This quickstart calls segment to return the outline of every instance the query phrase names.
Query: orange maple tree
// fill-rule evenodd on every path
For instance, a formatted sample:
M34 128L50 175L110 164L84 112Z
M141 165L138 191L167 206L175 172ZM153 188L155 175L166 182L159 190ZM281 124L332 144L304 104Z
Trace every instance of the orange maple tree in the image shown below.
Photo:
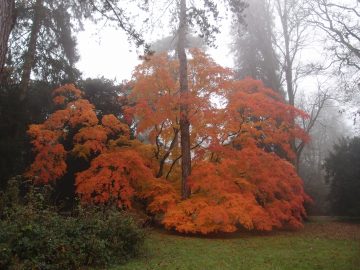
M180 167L178 162L181 158L180 149L179 116L180 96L177 78L178 62L167 54L156 54L135 69L132 83L132 91L129 97L131 106L125 109L125 117L135 130L135 134L140 140L130 139L129 127L112 115L106 115L99 121L92 105L82 97L82 93L72 85L66 85L54 91L54 102L63 107L51 115L43 124L30 126L28 133L31 137L36 157L27 174L37 183L51 183L62 179L71 160L69 156L87 161L87 166L74 175L76 192L84 203L114 204L123 209L133 208L135 200L145 202L148 213L156 216L166 228L188 233L234 232L240 227L250 230L269 230L286 227L299 228L306 213L303 206L305 200L309 199L304 192L302 182L290 161L295 157L289 142L294 139L307 140L307 134L292 121L293 117L306 118L306 114L286 103L283 98L260 82L249 78L240 81L234 80L231 70L221 67L200 50L192 50L189 62L189 93L185 100L188 104L191 127L192 173L189 179L190 196L185 201L181 199Z
M247 229L269 230L286 226L297 228L302 226L302 218L306 215L303 204L308 198L304 192L301 181L290 161L295 157L289 143L292 138L307 140L307 134L298 126L293 124L292 117L307 118L305 113L287 104L283 98L275 92L265 87L261 82L249 78L239 81L234 80L231 71L221 67L199 50L192 50L189 65L189 95L187 99L190 110L191 133L193 164L192 173L189 180L191 194L189 199L170 204L167 209L150 209L154 213L163 213L162 223L168 228L187 233L200 233L205 234L218 231L231 232L241 226ZM172 170L179 171L180 166L176 163L179 159L178 122L180 104L177 79L177 62L165 53L152 58L136 69L134 75L134 89L130 96L137 105L128 109L137 123L137 132L158 149L154 155L162 167L168 167L167 177ZM169 180L179 193L179 174Z
M177 170L176 166L180 158L180 135L179 130L180 96L178 78L178 61L163 53L150 58L136 68L133 74L133 88L129 98L135 105L124 110L128 117L134 119L137 135L141 138L155 146L155 157L159 163L158 177L169 177L173 170ZM181 101L189 104L189 112L188 116L191 123L191 150L198 150L202 146L218 136L218 126L223 124L223 118L217 104L213 101L218 96L224 94L224 87L228 87L231 75L231 71L218 65L198 50L191 50L191 58L188 62L189 84L189 92L185 99L184 96ZM178 179L178 173L173 178Z
M140 187L140 183L148 185L149 193L153 186L144 182L153 180L150 155L146 153L152 150L135 140L130 141L130 128L113 115L104 115L99 122L93 105L83 98L82 92L73 85L68 84L54 90L54 103L60 106L59 110L55 111L43 124L33 125L29 127L28 133L32 139L33 148L36 158L25 175L33 179L36 184L53 184L57 181L65 181L64 177L71 162L81 160L87 163L86 169L82 171L74 171L72 177L75 183L74 189L83 202L102 203L115 202L119 207L128 208L132 206L130 202L135 193L135 186L139 191L139 196L146 197L140 192L144 192ZM158 195L163 191L158 190Z

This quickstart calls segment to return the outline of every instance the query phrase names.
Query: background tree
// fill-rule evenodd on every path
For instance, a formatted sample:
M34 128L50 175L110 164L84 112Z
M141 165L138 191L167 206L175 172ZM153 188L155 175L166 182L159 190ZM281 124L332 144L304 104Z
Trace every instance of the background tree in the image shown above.
M309 94L307 98L305 94L303 94L298 102L300 108L304 111L308 113L309 117L308 119L302 119L301 127L307 132L305 133L311 133L311 131L319 119L318 119L322 111L327 104L331 104L331 97L328 93L328 91L324 92L322 90L320 86L317 93ZM299 140L295 144L295 150L296 156L295 165L299 170L299 164L301 161L301 157L302 153L308 142ZM313 136L316 136L315 132ZM318 138L313 138L316 139Z
M275 40L276 42L276 46L280 53L280 61L282 78L285 83L289 105L295 105L295 98L297 90L297 81L300 75L300 67L298 62L296 62L306 42L306 30L307 26L305 20L308 15L305 8L306 1L298 0L275 0L274 3L275 13L280 22L279 36Z
M306 47L309 40L309 25L306 19L309 16L307 7L307 1L291 0L272 0L270 1L250 1L246 10L246 26L235 24L232 26L235 31L235 41L234 47L235 51L235 63L238 74L241 78L248 76L262 80L268 86L286 95L288 103L293 106L298 102L298 91L301 85L301 79L315 74L316 69L313 65L302 62L301 58L301 54ZM321 104L330 96L323 93L328 91L321 90L317 98L318 102L308 111L311 119L304 122L308 131L312 128L321 109ZM291 143L293 149L296 154L296 159L292 160L297 168L301 156L302 150L306 142L293 140Z
M3 69L5 62L8 44L8 40L13 26L14 25L15 17L14 10L15 12L15 2L12 0L4 0L0 1L0 74L2 74L3 73ZM2 76L0 75L0 82Z
M358 217L360 214L360 205L358 197L360 190L360 177L359 173L360 161L360 139L357 137L350 139L344 139L334 146L334 150L330 154L330 156L326 159L325 166L328 181L330 182L330 198L332 209L336 215Z
M73 33L76 28L74 18L75 14L78 15L75 11L76 7L74 1L56 1L37 0L35 1L17 1L16 4L18 19L10 40L11 45L9 55L10 61L9 65L13 67L16 71L13 75L20 83L20 90L19 98L21 102L25 99L30 80L31 73L45 81L56 83L63 82L67 80L74 81L78 78L79 74L74 65L78 59L76 48L76 41Z
M324 44L324 53L327 57L326 61L319 66L319 69L327 72L330 79L335 80L331 83L337 87L336 92L338 100L342 103L353 108L347 111L352 111L355 121L360 112L358 111L359 101L360 60L360 33L359 29L360 15L360 6L358 1L345 1L341 2L329 0L321 0L319 1L309 1L309 8L311 16L308 19L309 23L319 31L322 44Z
M294 106L298 83L298 80L300 76L301 64L297 62L299 55L305 44L306 38L306 27L305 19L308 15L304 8L305 2L301 0L275 0L274 4L277 16L280 21L280 29L279 39L276 39L276 45L280 53L280 62L282 74L282 78L285 86L289 104ZM296 141L294 140L290 142L295 153L297 149ZM300 153L295 161L295 166L298 162L297 161L300 157Z
M313 203L307 205L307 210L310 215L327 215L331 214L331 210L329 198L330 187L325 178L325 173L324 164L325 160L329 155L334 144L338 142L343 137L351 134L349 126L347 126L343 116L339 113L339 109L334 101L328 99L324 104L322 109L314 125L310 131L311 140L304 146L301 158L299 161L299 174L304 181L304 185L305 191L313 198ZM310 96L309 100L316 101L316 99ZM312 104L308 100L305 104Z
M0 127L1 131L0 136L0 189L5 188L7 182L10 177L22 173L31 161L30 147L26 132L27 125L31 123L40 123L46 119L53 109L51 98L51 86L45 82L36 81L29 87L27 102L21 106L18 100L19 86L5 83L0 85Z
M309 78L317 72L316 64L302 61L302 53L307 47L310 42L310 26L307 20L309 17L308 1L304 0L275 0L270 2L273 9L273 13L278 24L275 28L274 47L276 48L278 61L280 66L281 84L284 88L287 95L287 100L290 105L294 106L297 102L298 94L301 82L305 77ZM322 109L322 105L329 97L326 90L321 87L316 98L317 102L310 107L308 112L310 119L305 123L307 131L310 131L315 122L317 117ZM293 140L291 143L293 150L296 154L296 158L293 163L297 168L305 142ZM318 88L322 85L318 83Z
M102 1L83 1L79 0L63 1L55 1L41 0L25 1L19 0L15 2L18 19L10 40L9 66L16 70L12 75L15 80L21 84L19 98L21 102L25 99L28 86L31 78L31 73L36 78L55 84L70 82L75 82L79 79L80 74L75 65L79 58L76 48L76 40L74 33L83 29L83 22L87 19L97 22L103 20L115 23L128 34L131 40L134 40L137 46L143 45L144 41L141 37L135 30L130 22L130 18L123 7L125 4L116 0Z
M237 23L232 26L233 30L234 40L233 48L235 53L235 68L237 72L237 77L241 79L249 76L255 79L263 81L266 86L280 92L282 91L280 76L280 70L279 61L274 48L275 44L274 37L274 25L271 5L269 1L257 0L252 1L248 1L248 5L245 11L245 24Z
M308 20L310 23L322 31L326 36L325 41L327 51L332 57L331 64L336 64L337 70L343 72L349 73L349 71L352 71L350 76L346 76L348 81L345 85L346 89L350 90L357 86L359 80L360 66L360 32L359 28L360 14L360 5L358 1L354 1L341 3L337 1L327 0L321 0L317 1L310 1L310 7L311 16Z
M102 77L103 78L92 79L88 78L84 80L79 81L78 86L84 91L84 97L91 103L95 105L97 117L101 117L108 114L114 114L117 118L121 119L125 116L123 110L125 105L127 105L127 97L131 91L128 84L117 84L113 81Z

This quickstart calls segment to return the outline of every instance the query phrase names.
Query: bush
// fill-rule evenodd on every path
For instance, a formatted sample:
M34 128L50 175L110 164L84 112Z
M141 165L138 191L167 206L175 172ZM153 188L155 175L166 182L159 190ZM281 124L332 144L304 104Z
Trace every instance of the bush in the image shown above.
M351 139L344 139L334 146L334 148L325 162L325 166L327 179L330 183L330 200L333 212L335 215L355 217L360 217L360 199L359 201L360 190L360 137L355 137Z
M138 253L144 240L144 233L132 217L125 213L113 210L102 211L98 210L81 210L75 215L64 216L47 207L39 207L39 203L32 200L26 205L18 205L4 208L0 225L0 269L79 269L85 266L95 266L102 267L114 263L121 263Z

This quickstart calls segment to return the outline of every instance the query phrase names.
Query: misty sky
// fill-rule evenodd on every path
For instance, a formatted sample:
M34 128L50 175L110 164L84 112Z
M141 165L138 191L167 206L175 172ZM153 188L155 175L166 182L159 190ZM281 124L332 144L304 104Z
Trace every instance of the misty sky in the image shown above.
M119 82L125 79L130 79L133 68L140 63L137 56L142 52L141 49L137 52L134 46L130 44L124 31L100 24L96 25L88 21L85 25L85 31L77 33L78 49L81 58L77 65L85 78L89 77L94 78L103 76L109 79L115 79ZM230 33L231 24L229 20L222 20L221 33L216 36L216 48L208 48L207 51L218 64L228 67L233 67L233 56L230 49L232 41ZM301 56L301 61L310 61L315 59L321 57L321 53L318 47L313 45L304 51ZM144 33L147 43L170 35L168 29L164 26L151 33ZM301 84L307 92L311 91L315 82L309 79Z
M103 76L109 79L115 79L119 82L125 79L130 79L133 68L141 62L138 59L138 53L141 53L141 49L137 53L135 47L129 43L126 34L120 29L116 29L112 27L98 25L88 22L85 26L85 31L78 33L77 37L78 43L78 49L81 58L77 65L85 78L88 77L94 78ZM230 53L229 46L231 42L229 23L225 22L223 27L221 27L221 32L217 37L216 48L209 48L207 51L216 62L223 66L233 67L233 58ZM168 33L164 30L164 34L157 35L158 38L166 37Z
M120 83L123 80L130 80L132 72L135 66L140 63L138 56L142 51L142 49L137 50L128 40L126 34L120 29L101 24L96 25L88 21L85 25L85 31L77 33L78 49L81 58L77 66L82 73L84 78L93 78L104 77L108 79L113 79ZM232 40L230 33L231 24L229 20L224 20L220 29L221 33L217 35L216 48L209 48L207 51L216 62L223 66L233 67L233 56L230 49ZM305 49L300 53L298 61L303 62L301 64L319 61L325 61L323 43L319 42L319 36L311 29L309 29L308 43ZM309 96L317 91L319 85L328 84L327 88L335 84L327 77L309 77L309 76L299 82L299 91ZM156 21L153 28L143 32L147 42L151 42L169 35L169 30L166 25L168 23L165 18L163 23Z
M78 49L81 57L77 66L85 78L88 77L94 78L103 76L109 79L115 79L119 82L125 79L130 79L133 68L140 63L135 47L130 44L129 43L125 34L123 31L108 27L101 29L101 31L97 31L99 27L91 24L88 24L85 31L78 33ZM233 65L233 61L228 48L231 40L228 34L228 29L224 29L217 40L217 48L212 48L208 49L208 53L215 59L215 61L223 66L232 67Z

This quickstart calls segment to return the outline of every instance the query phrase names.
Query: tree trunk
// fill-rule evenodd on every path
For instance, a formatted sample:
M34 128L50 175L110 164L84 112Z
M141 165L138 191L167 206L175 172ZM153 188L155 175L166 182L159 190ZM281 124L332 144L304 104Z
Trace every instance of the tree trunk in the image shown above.
M285 48L285 80L286 78L287 91L290 105L294 106L294 96L293 81L292 64L290 46L290 35L288 27L288 22L287 5L285 1L285 4L283 14L280 14L282 23L283 33L284 42Z
M0 78L3 73L3 68L5 63L7 50L8 46L8 41L12 28L14 24L15 12L14 13L15 4L13 0L0 0Z
M31 71L34 65L35 61L36 48L37 40L41 25L42 11L43 0L37 0L34 7L34 12L33 23L31 29L30 36L27 48L27 52L25 54L22 77L21 76L20 91L19 99L22 103L26 96L30 80Z
M185 49L186 39L187 25L186 4L186 0L180 0L179 25L178 39L177 50L178 56L180 68L179 69L180 97L180 124L181 146L181 154L182 182L181 191L183 199L187 199L190 195L190 190L187 182L188 178L191 173L191 162L190 139L190 123L188 117L189 110L188 103L188 99L189 93L187 75L187 58Z
M290 35L288 25L288 10L287 1L285 1L284 6L283 14L282 15L279 7L279 14L281 17L281 19L285 49L285 61L284 65L285 69L285 75L286 85L288 97L288 102L291 106L295 106L295 95L293 81L293 64L291 56L290 43ZM295 160L293 160L293 164L298 172L298 164L300 156L298 155L297 151L295 138L292 138L290 141L291 148L295 154ZM292 115L291 124L294 128L295 124L295 117L296 116Z
M288 98L288 103L292 106L296 105L295 104L295 96L293 84L293 72L292 70L293 68L290 55L289 36L287 30L287 25L285 22L286 31L284 30L285 49L286 53L285 60L285 77L286 81ZM293 151L296 153L296 143L294 137L290 142ZM296 116L292 115L291 124L293 126L295 126L295 117ZM295 166L297 162L295 159L294 164Z

